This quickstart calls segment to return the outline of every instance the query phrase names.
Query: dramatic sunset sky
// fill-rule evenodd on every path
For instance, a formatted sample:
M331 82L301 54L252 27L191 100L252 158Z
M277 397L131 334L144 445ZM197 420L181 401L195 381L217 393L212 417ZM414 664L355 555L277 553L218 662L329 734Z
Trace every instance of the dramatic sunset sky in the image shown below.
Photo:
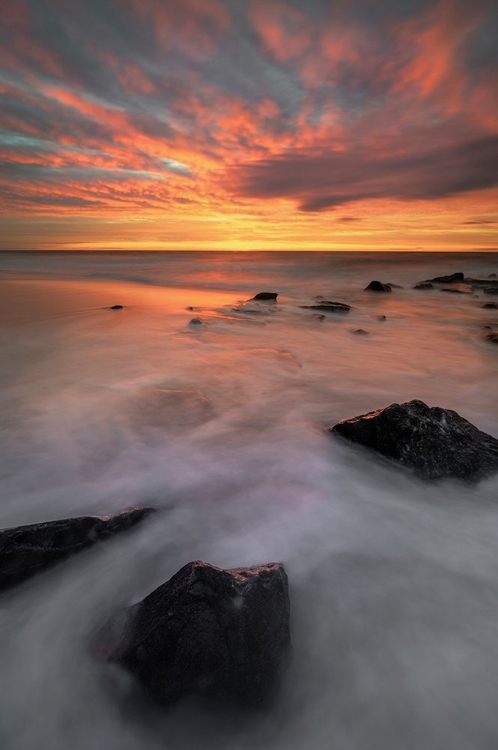
M382 249L468 250L498 248L498 0L70 0L2 0L0 33L0 249L20 249L262 249L353 250Z

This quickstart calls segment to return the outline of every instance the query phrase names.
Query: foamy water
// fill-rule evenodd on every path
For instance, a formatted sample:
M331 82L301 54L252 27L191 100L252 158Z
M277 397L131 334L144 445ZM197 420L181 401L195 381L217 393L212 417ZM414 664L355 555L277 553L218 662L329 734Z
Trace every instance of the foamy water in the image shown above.
M482 309L486 296L412 290L416 281L457 270L479 278L498 271L497 255L199 254L0 254L1 432L1 527L83 514L107 514L144 502L162 509L139 530L92 549L0 599L0 745L2 749L151 750L155 748L202 748L282 750L495 748L498 736L498 536L497 477L470 488L454 482L423 483L359 449L332 441L322 427L362 412L414 398L455 410L485 431L498 436L498 346L484 342L484 325L498 326L498 311ZM227 568L283 560L290 577L294 657L277 706L265 715L209 714L186 702L163 714L143 700L129 676L90 657L88 638L117 609L141 598L194 558ZM353 305L350 313L320 319L298 305L314 304L316 295ZM403 285L388 295L362 292L370 279ZM258 291L279 291L278 305L244 304Z

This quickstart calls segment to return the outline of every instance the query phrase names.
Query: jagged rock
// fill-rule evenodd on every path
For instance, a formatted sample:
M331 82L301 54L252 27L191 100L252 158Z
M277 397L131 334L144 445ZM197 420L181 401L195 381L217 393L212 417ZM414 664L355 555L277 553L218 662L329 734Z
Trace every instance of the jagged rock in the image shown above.
M429 282L418 282L413 288L417 290L423 290L432 289L434 288L433 283Z
M429 282L438 283L462 283L465 281L464 274L460 272L457 272L452 274L444 276L436 277L428 280Z
M278 296L278 293L268 292L262 292L257 294L249 301L257 300L262 301L276 301Z
M494 295L498 295L498 286L495 286L491 287L487 287L483 289L483 291L485 294Z
M10 528L0 531L0 590L4 590L23 581L49 567L100 541L108 538L137 524L155 510L151 507L139 507L109 518L87 517L72 518Z
M437 479L445 477L453 477L466 481L476 481L498 470L498 440L481 431L454 411L437 407L431 408L421 401L413 400L402 404L395 403L383 409L339 422L329 431L348 440L374 450L408 468L424 479Z
M346 313L350 311L351 307L345 303L329 301L324 301L320 303L313 305L301 305L300 308L305 309L309 309L335 313Z
M97 648L108 660L118 662L135 675L147 693L162 705L167 705L190 693L198 693L244 704L261 705L270 700L285 668L290 651L290 609L287 574L280 563L271 563L255 567L226 570L198 561L188 563L169 580L144 599L111 621L97 638Z
M113 310L119 310L124 309L124 306L122 305L117 304L112 306L108 309Z
M365 289L365 291L384 292L391 292L392 290L390 284L385 284L377 280L372 280Z
M493 343L498 344L498 330L490 330L492 331L485 336L485 340L490 342Z

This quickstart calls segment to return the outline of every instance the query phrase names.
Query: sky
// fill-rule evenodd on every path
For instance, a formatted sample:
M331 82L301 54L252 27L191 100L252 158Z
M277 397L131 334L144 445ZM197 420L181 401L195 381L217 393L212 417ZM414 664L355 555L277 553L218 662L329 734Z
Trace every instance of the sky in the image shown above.
M489 250L498 248L498 0L82 0L2 0L0 30L0 250Z

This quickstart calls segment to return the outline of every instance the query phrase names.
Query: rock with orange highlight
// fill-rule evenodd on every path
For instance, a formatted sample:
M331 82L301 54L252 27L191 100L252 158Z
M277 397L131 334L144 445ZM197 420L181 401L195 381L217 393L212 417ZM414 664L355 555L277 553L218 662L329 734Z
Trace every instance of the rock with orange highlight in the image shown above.
M96 649L109 660L118 662L135 675L146 692L162 705L168 705L188 694L199 694L245 705L261 706L271 701L286 666L290 651L290 607L287 575L281 563L270 563L255 567L225 570L197 561L188 563L168 581L109 623L96 638Z
M385 408L342 421L331 428L330 432L352 442L369 448L411 470L423 479L431 480L451 477L470 482L476 481L498 471L498 440L483 432L452 410L427 406L423 401L414 400L401 404L394 403Z

